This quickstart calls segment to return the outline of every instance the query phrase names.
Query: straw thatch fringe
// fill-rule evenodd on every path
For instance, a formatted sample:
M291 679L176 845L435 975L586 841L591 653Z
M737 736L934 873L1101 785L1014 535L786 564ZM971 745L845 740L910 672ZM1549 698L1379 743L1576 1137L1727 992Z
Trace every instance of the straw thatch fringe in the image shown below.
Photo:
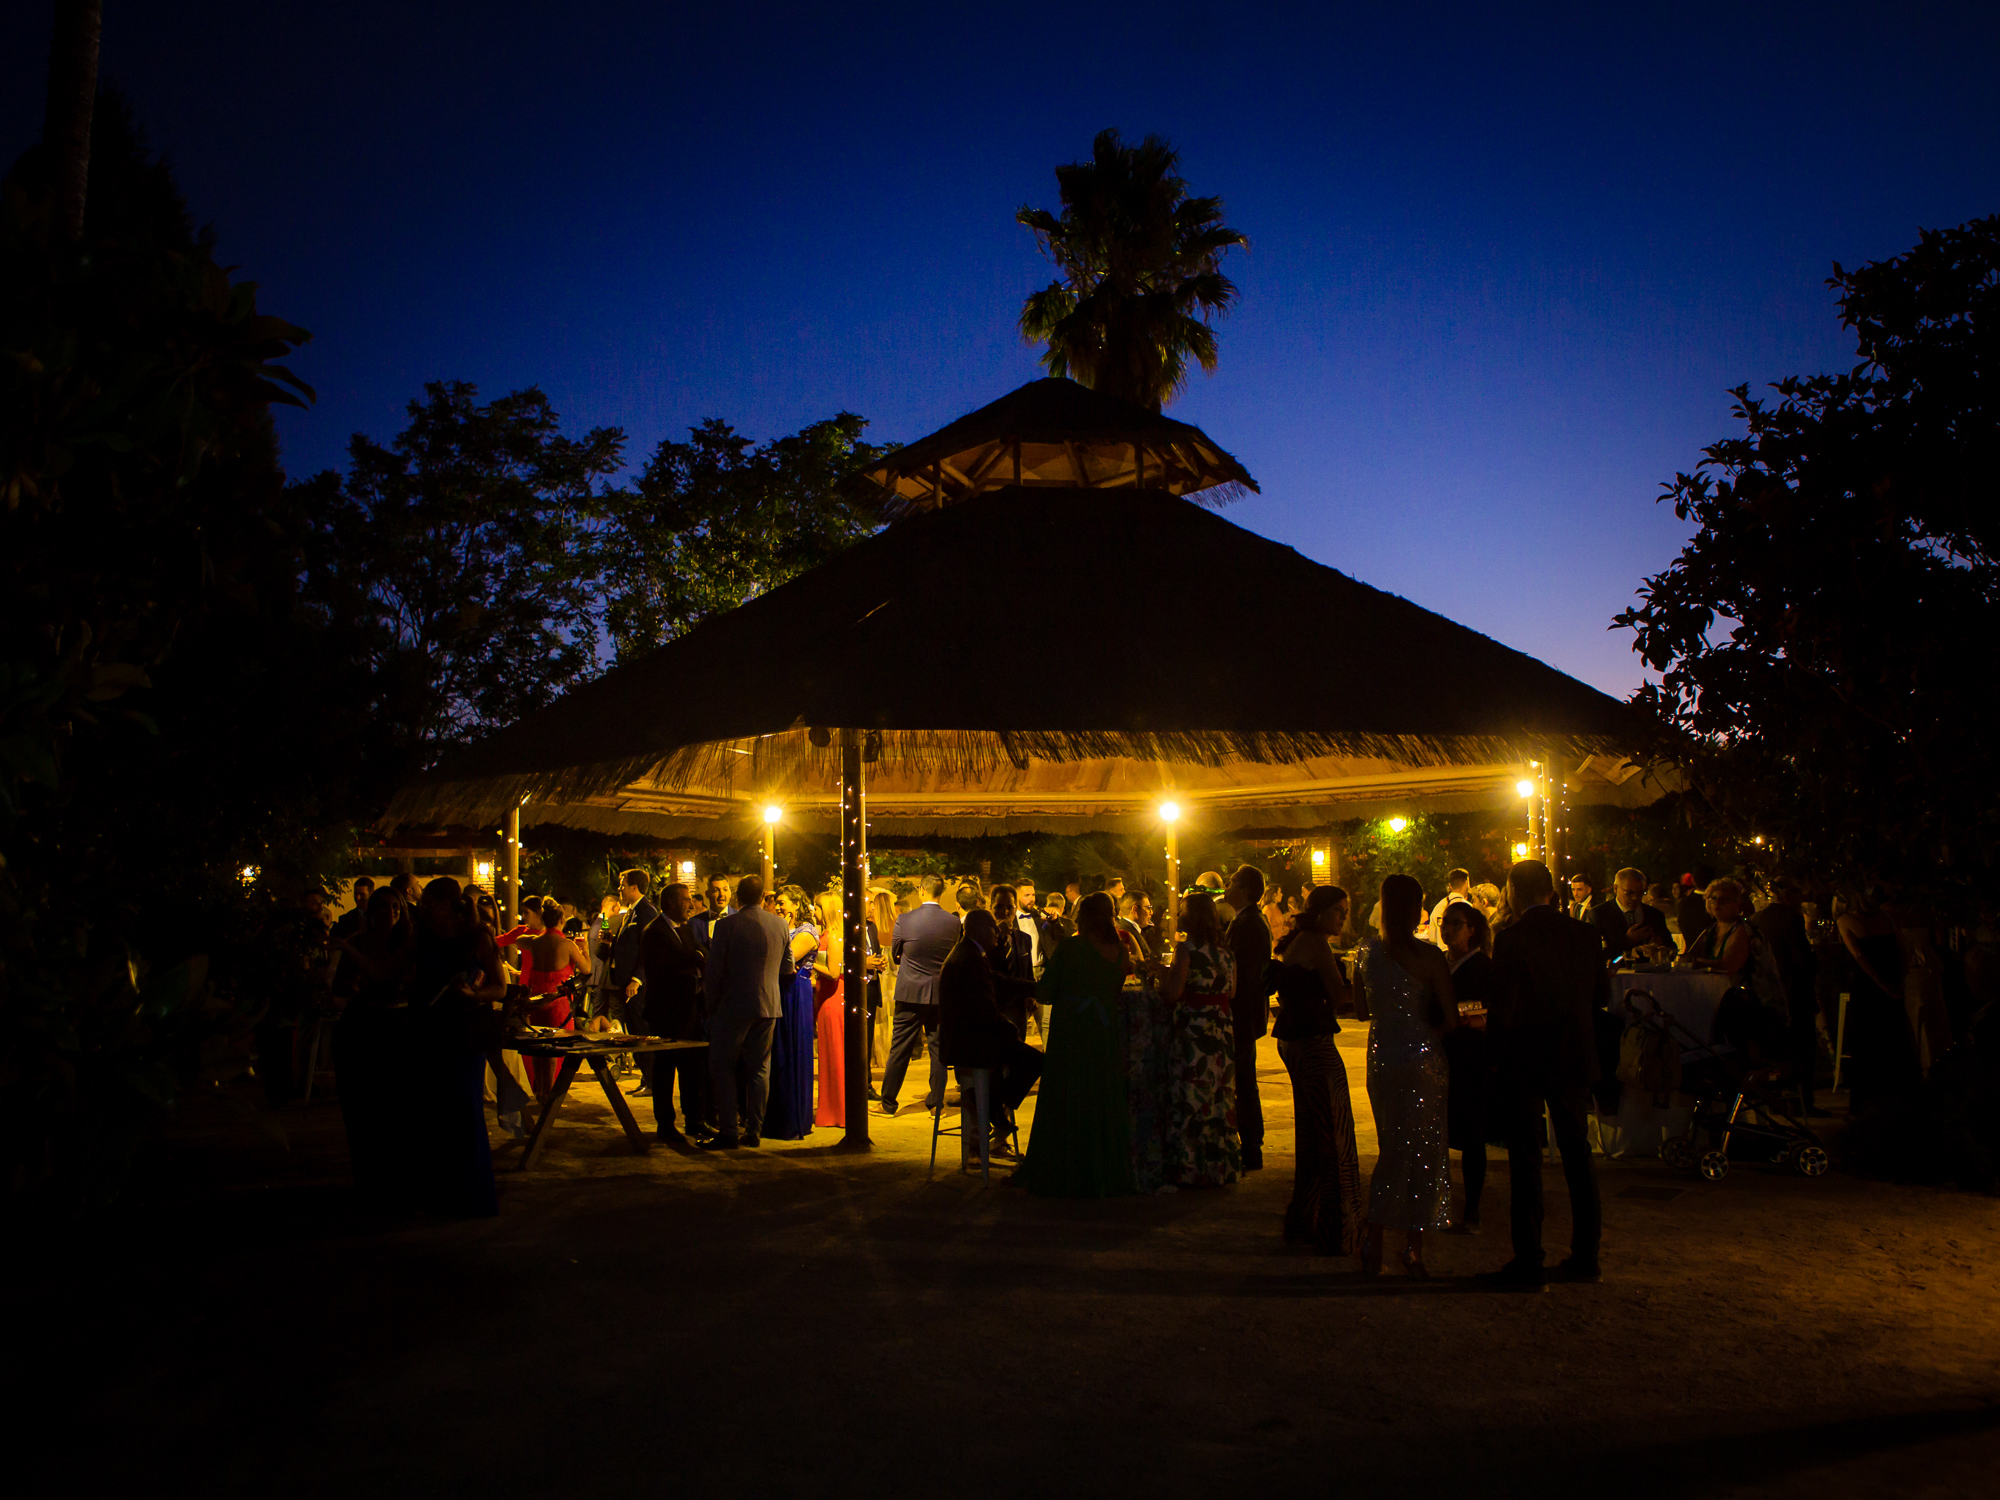
M864 752L876 768L928 774L975 786L989 774L1024 769L1033 762L1058 763L1118 759L1213 768L1235 763L1282 766L1327 756L1380 759L1413 769L1526 760L1550 751L1579 757L1618 749L1606 737L1533 735L1427 736L1312 732L922 731L866 731ZM386 824L484 823L518 804L586 803L640 788L653 795L732 799L774 794L799 786L837 786L840 766L838 737L816 746L806 730L684 747L664 756L641 756L564 768L460 779L426 777L400 790L386 815ZM582 826L597 827L599 807ZM736 811L718 805L712 815Z

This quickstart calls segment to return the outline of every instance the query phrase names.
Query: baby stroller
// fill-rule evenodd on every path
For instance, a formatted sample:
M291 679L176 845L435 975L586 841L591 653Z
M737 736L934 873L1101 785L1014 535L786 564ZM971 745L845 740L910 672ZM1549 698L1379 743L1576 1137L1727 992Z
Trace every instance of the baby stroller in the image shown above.
M1782 1068L1758 1065L1743 1050L1703 1040L1665 1011L1649 991L1634 989L1625 998L1639 1025L1657 1028L1669 1043L1681 1049L1679 1090L1696 1100L1687 1133L1662 1142L1660 1159L1672 1168L1696 1170L1704 1180L1719 1181L1728 1173L1731 1157L1791 1166L1809 1178L1826 1173L1830 1159L1815 1134L1787 1107L1780 1086Z

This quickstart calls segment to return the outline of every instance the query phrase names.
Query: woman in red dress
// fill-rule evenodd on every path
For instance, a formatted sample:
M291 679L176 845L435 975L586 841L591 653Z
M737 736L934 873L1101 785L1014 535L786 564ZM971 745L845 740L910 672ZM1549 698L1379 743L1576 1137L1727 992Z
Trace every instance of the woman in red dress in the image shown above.
M817 1091L814 1123L816 1127L845 1127L845 1045L844 992L841 937L837 929L843 917L839 897L830 891L816 902L816 921L820 928L819 950L813 969L816 1039Z
M531 995L550 997L529 1007L525 1017L531 1025L573 1030L569 997L554 993L571 975L588 966L588 960L574 941L561 931L562 914L559 904L548 898L537 908L524 911L525 931L516 943L521 956L521 980ZM523 1058L523 1064L538 1101L545 1099L553 1087L560 1064L554 1058Z

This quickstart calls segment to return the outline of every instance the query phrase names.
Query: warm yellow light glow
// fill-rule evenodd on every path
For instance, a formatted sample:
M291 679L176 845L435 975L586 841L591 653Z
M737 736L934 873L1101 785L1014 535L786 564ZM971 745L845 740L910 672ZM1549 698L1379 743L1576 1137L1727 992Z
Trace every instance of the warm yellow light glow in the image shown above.
M1408 820L1400 816L1389 818L1388 823L1389 830L1398 835L1408 827Z
M1314 848L1311 852L1311 864L1317 868L1323 868L1327 863L1328 851L1322 848Z
M479 861L476 867L478 882L483 885L491 882L494 867L492 861Z
M260 874L259 867L252 865L245 865L239 873L241 881L246 885L254 883Z
M1523 779L1516 783L1517 794L1524 798L1534 796L1535 786L1531 780Z
M1529 855L1529 846L1524 842L1516 842L1513 847L1513 856L1517 861L1527 859Z
M1158 814L1161 821L1170 824L1176 822L1180 814L1180 809L1177 803L1170 800L1161 803L1158 809Z
M1762 835L1757 835L1752 838L1753 844L1761 846L1766 842Z
M784 809L774 804L765 806L763 810L763 817L765 822L770 825L775 825L781 821Z
M696 874L696 863L691 860L685 860L680 862L678 867L680 876L684 880L692 880Z

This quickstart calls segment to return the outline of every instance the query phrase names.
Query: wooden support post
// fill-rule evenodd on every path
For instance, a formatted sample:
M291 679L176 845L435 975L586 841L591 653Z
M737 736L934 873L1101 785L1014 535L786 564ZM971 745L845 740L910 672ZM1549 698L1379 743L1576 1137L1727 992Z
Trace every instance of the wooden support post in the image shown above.
M773 891L775 886L775 824L767 821L764 825L761 862L761 874L767 898Z
M1569 833L1569 799L1564 760L1552 752L1546 759L1549 772L1551 837L1551 867L1554 871L1559 885L1570 874Z
M1180 882L1177 824L1169 821L1166 830L1166 888L1164 910L1161 914L1162 941L1166 952L1170 957L1176 947L1180 896Z
M865 795L861 730L841 729L841 838L844 1030L845 1034L844 1146L863 1149L869 1145L867 1096L870 1080L867 1007L866 930L867 911Z
M516 803L508 812L506 830L505 870L506 894L505 908L507 924L510 929L519 923L521 825L520 804Z

